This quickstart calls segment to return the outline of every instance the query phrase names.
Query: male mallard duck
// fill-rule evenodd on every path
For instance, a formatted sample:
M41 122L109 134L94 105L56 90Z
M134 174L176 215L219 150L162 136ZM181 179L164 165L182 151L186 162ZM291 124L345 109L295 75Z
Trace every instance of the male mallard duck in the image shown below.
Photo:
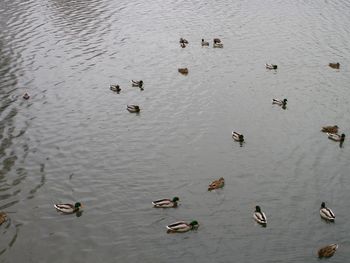
M221 43L214 43L213 46L215 48L223 48L223 44Z
M134 87L138 87L142 88L143 84L143 81L141 80L139 81L133 80L131 81L132 83L133 88Z
M332 210L329 208L325 206L325 202L322 202L320 210L320 215L323 219L328 220L332 222L334 222L335 218L335 216Z
M0 225L7 221L7 214L4 212L0 212Z
M164 199L153 201L152 204L153 204L155 208L166 208L177 207L177 201L179 201L179 199L178 197L174 197L171 201L171 199Z
M260 206L256 206L256 209L254 213L253 214L254 219L260 224L265 225L267 224L267 219L264 213L263 211L262 213Z
M221 43L221 40L218 38L214 38L213 41L214 44L219 43Z
M140 109L138 105L127 105L127 110L132 113L136 113L140 112Z
M336 133L334 134L338 133L338 126L336 125L332 126L326 126L322 127L322 130L320 131L330 133Z
M110 85L110 90L114 91L115 92L120 92L121 90L120 86L118 85Z
M219 179L214 181L209 185L208 190L209 191L216 189L223 188L225 183L224 178L222 177Z
M189 43L186 39L182 38L181 37L179 43L184 44L188 44Z
M80 207L82 207L81 203L80 202L76 202L73 206L73 204L54 204L54 207L59 211L63 213L68 214L74 213L79 211Z
M167 231L168 233L172 233L181 232L179 233L187 232L187 231L195 229L199 227L199 223L195 220L190 223L187 223L183 221L176 222L167 226L166 228L168 229Z
M336 244L332 244L328 245L319 249L318 254L319 258L325 257L329 257L333 256L336 251L338 247L338 245Z
M242 142L244 141L244 137L243 134L240 134L234 131L232 131L232 137L235 141Z
M267 69L277 69L278 66L274 64L270 64L266 63L265 66Z
M25 92L22 97L23 99L28 100L30 97L29 93Z
M178 68L178 72L182 74L187 75L189 71L188 72L188 68Z
M275 104L281 106L286 106L288 100L286 98L282 100L274 99L272 100L272 104Z
M336 69L339 69L340 68L340 64L338 63L329 63L329 67Z
M203 46L209 46L209 42L206 41L205 42L203 38L201 44Z
M345 139L345 135L344 133L340 135L338 134L330 133L326 133L328 134L328 138L335 141L339 142L343 142Z

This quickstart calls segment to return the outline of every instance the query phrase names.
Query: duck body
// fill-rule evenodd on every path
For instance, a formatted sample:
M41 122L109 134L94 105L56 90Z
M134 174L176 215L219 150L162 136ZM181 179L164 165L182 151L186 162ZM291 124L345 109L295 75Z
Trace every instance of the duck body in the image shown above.
M266 63L265 66L267 69L276 69L279 67L275 64L270 64Z
M131 83L132 81L132 86L135 87L140 87L140 89L143 85L143 81L141 79L140 81L132 80Z
M132 113L136 113L140 112L140 107L137 105L127 105L127 110Z
M188 44L189 43L186 39L182 38L181 37L179 43L182 44Z
M151 203L153 204L155 208L170 208L174 207L174 208L178 206L177 200L178 202L179 200L179 198L178 197L174 197L171 201L171 199L162 199L154 201Z
M329 139L334 140L332 141L343 142L345 139L345 134L340 134L342 135L331 133L327 133Z
M241 134L237 132L233 131L232 132L232 138L236 141L240 142L244 142L244 136Z
M184 47L185 49L186 45L185 43L181 43L180 45L183 49Z
M167 232L170 233L182 233L186 232L190 230L193 230L199 227L199 225L197 221L192 221L191 223L187 223L183 221L180 221L176 222L167 226Z
M81 203L78 202L73 205L74 204L54 204L54 206L56 209L56 210L61 212L65 214L71 214L79 211L80 207L82 207Z
M223 188L225 183L225 181L223 177L221 177L221 178L212 182L208 187L208 191L209 191L216 189Z
M0 225L7 221L7 214L4 212L0 212Z
M266 225L267 223L267 219L264 213L263 211L262 213L260 206L256 206L256 209L254 213L253 212L253 217L257 223L261 224L262 225Z
M208 42L203 39L202 38L201 45L204 46L209 46L209 42Z
M178 72L182 74L187 75L189 71L188 68L178 68Z
M23 99L28 100L30 97L29 93L25 92L22 97Z
M223 44L221 43L214 43L213 46L215 48L223 48Z
M326 207L324 202L322 202L320 210L320 215L322 218L331 222L334 222L335 218L335 216L333 212L330 208Z
M336 125L332 126L326 126L322 127L322 131L321 129L322 132L333 133L335 134L338 133L338 126Z
M325 257L329 257L333 256L336 251L338 247L338 244L331 244L329 245L328 245L319 249L318 254L319 258Z
M287 102L287 99L280 100L276 99L273 99L272 102L272 104L275 104L281 106L286 106Z
M329 67L336 69L339 69L340 67L340 63L329 63Z
M110 90L114 91L115 92L120 92L121 90L120 86L118 85L110 85Z

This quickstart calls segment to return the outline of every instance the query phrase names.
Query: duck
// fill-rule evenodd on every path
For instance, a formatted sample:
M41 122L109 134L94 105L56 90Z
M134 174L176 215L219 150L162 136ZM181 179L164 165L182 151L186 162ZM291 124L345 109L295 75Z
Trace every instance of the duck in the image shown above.
M204 46L209 46L209 42L208 42L203 39L202 38L201 45Z
M321 131L324 132L330 133L334 133L334 134L338 133L338 128L340 128L336 125L332 126L326 126L322 127Z
M339 62L337 63L329 63L329 67L336 69L339 69L340 67L340 63Z
M199 223L195 220L191 221L193 222L187 223L183 221L179 221L174 223L167 226L166 226L168 234L169 233L181 233L186 232L190 230L193 230L199 227Z
M213 41L214 44L219 43L221 43L221 40L218 38L214 38Z
M188 44L189 43L186 39L182 38L181 37L179 43L184 44Z
M110 85L110 90L114 91L115 92L120 92L121 90L120 86L118 85Z
M224 178L222 177L217 180L214 180L208 187L208 191L210 191L216 189L223 188L225 183Z
M221 43L214 43L213 46L215 48L223 48L223 44Z
M185 49L186 45L185 43L181 43L180 45L183 49L184 47Z
M22 97L23 99L28 100L30 97L29 93L25 92Z
M286 98L282 100L274 99L272 100L272 104L275 104L281 106L286 106L288 100Z
M262 213L260 206L256 206L256 209L254 213L253 214L254 219L260 224L265 225L267 224L267 219L264 213L263 211Z
M232 131L232 137L235 141L242 142L244 141L244 137L243 134L238 133L234 131Z
M345 139L345 135L344 133L340 135L338 134L331 133L327 133L329 139L334 140L332 141L343 142Z
M7 214L4 212L0 212L0 225L7 221Z
M189 71L188 68L178 68L178 72L182 74L187 75Z
M57 210L65 214L71 214L79 211L82 206L80 202L76 202L73 206L73 204L54 204L54 206Z
M270 64L266 63L265 66L267 69L276 69L279 67L275 64Z
M174 197L171 201L171 199L164 199L153 201L152 204L153 204L155 208L166 208L177 207L178 205L179 198L178 197Z
M143 81L141 80L139 81L133 80L131 81L132 83L133 88L134 87L138 87L142 88L143 84Z
M322 202L321 205L320 212L320 216L324 219L329 221L334 222L335 218L335 216L332 210L329 208L325 206L325 202Z
M136 113L140 112L140 109L138 105L127 105L127 110L132 113Z
M325 257L329 257L333 256L336 251L338 247L338 244L332 244L328 245L319 249L318 252L319 259L320 258Z

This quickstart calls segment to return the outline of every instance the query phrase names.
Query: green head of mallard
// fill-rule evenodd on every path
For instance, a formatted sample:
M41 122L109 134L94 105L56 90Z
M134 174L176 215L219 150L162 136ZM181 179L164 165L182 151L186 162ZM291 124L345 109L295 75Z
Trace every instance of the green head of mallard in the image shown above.
M321 208L325 208L326 206L325 207L325 202L322 202L321 204Z
M189 225L193 226L192 227L192 228L200 226L199 225L199 223L195 220L193 220Z
M261 210L260 206L256 206L256 208L255 212L256 212L260 213L261 211Z
M83 206L81 204L80 202L76 202L74 206L77 210L78 209Z
M180 200L179 199L178 197L174 197L172 201L172 202L176 202Z

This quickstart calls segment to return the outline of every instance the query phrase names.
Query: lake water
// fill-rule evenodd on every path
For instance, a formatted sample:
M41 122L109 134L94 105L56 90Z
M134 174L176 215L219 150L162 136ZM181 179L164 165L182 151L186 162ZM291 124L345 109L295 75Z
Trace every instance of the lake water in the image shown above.
M348 220L350 192L350 146L347 138L341 148L320 131L322 126L337 124L350 138L350 46L350 1L223 0L219 1L63 0L1 0L0 6L0 210L8 214L9 220L0 226L0 262L92 262L263 262L319 262L316 251L322 246L338 242L339 248L331 261L343 263L350 259L350 226ZM167 234L165 226L178 220L190 221L194 219L200 222L199 230L181 234ZM85 208L81 216L58 214L53 207L53 203L80 201ZM165 210L152 208L151 200L179 196L181 202L178 208ZM333 225L320 219L319 208L322 201L332 208L337 218ZM268 226L264 228L256 224L251 216L256 205L260 205L268 218ZM226 182L224 189L207 192L208 183L222 176ZM231 139L231 130L244 133L246 141L242 147ZM288 99L287 110L271 104L272 98ZM126 104L139 104L142 112L136 115L126 111ZM213 37L219 37L225 45L223 49L212 49ZM131 79L143 79L144 91L131 86ZM122 90L119 95L109 90L109 84L119 84ZM180 48L178 41L181 36L189 41L187 48ZM265 69L265 62L278 64L277 71ZM178 73L178 67L188 67L190 73L186 76ZM340 70L327 67L329 62L340 62ZM201 48L201 38L209 40L212 46ZM27 90L31 95L30 100L23 100L21 96Z

